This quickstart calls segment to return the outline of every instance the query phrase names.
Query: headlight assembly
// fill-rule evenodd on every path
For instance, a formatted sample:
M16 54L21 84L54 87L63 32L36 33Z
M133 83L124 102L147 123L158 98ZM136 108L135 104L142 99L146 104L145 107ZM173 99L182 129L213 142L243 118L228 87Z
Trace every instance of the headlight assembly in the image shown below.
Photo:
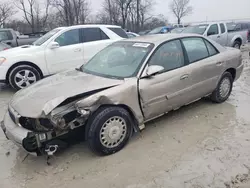
M6 60L6 58L2 57L0 57L0 64L1 66L3 62L4 63Z

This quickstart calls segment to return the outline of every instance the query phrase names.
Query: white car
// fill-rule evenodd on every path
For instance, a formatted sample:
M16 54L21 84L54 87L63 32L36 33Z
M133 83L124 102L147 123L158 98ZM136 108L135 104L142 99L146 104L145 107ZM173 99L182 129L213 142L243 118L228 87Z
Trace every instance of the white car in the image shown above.
M119 26L107 25L76 25L78 26L63 27L57 28L49 32L30 45L23 46L0 52L0 81L11 85L15 89L21 89L47 76L72 68L78 67L86 62L102 49L112 43L127 37L126 33Z

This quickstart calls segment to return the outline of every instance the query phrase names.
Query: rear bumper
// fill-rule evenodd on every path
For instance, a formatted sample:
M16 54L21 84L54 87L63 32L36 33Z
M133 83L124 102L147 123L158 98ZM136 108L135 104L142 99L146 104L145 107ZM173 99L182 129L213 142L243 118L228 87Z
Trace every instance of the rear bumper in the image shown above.
M6 113L4 119L1 123L1 128L3 131L7 139L11 140L11 141L19 147L23 148L27 152L35 156L39 155L38 154L38 152L30 152L25 149L25 147L23 147L23 140L27 138L29 133L31 133L32 132L20 126L15 124L12 120L9 115L9 113Z

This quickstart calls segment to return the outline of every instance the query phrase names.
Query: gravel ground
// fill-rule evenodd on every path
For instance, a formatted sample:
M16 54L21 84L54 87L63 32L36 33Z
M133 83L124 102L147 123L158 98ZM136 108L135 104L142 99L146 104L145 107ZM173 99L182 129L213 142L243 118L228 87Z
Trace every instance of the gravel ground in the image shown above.
M85 143L75 144L59 155L55 156L51 161L52 165L48 166L44 157L35 157L28 155L5 138L0 130L0 165L1 169L0 178L0 188L58 188L78 187L103 188L195 188L223 188L250 187L250 139L250 118L249 114L250 100L250 64L249 53L244 52L244 57L245 69L240 79L235 83L232 94L228 101L222 104L214 104L207 100L202 100L178 110L147 124L145 129L139 134L133 137L128 145L121 151L116 154L105 157L100 157L96 156L90 152ZM4 85L0 85L0 119L2 119L7 106L7 104L14 92L8 87Z

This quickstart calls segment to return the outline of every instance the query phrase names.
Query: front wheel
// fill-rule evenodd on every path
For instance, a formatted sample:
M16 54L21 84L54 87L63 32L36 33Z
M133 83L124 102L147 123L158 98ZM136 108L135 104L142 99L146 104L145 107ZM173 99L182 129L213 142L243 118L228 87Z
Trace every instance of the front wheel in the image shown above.
M41 75L39 74L38 69L37 71L34 67L27 65L19 65L12 70L9 75L9 82L12 88L19 90L24 88L36 82L41 79Z
M98 110L91 119L89 123L89 127L87 130L87 141L89 146L92 151L100 155L109 155L115 153L119 151L127 144L132 133L132 123L130 115L125 109L118 107L103 107Z
M221 103L227 100L231 93L233 85L233 78L231 73L227 72L225 72L222 76L217 86L217 87L214 91L211 96L211 100L217 103Z

